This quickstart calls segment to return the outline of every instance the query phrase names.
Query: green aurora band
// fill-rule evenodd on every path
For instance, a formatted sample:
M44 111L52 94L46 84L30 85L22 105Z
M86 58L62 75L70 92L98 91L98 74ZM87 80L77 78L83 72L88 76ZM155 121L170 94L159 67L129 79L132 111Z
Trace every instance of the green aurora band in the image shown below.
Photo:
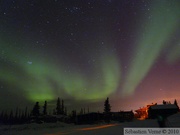
M97 101L103 99L111 94L117 90L118 84L120 80L120 66L117 57L114 53L110 52L105 52L99 55L99 59L95 63L93 71L92 76L87 76L82 72L77 72L76 68L72 67L71 72L65 72L66 68L64 66L63 62L59 63L51 58L47 57L48 58L38 57L38 52L33 52L33 55L30 60L25 56L29 56L31 49L28 55L28 51L25 53L20 51L15 47L8 47L7 43L1 42L0 48L3 52L2 57L6 57L6 62L5 60L3 66L0 67L0 72L1 76L0 81L2 81L6 84L13 85L13 87L21 88L23 90L22 95L28 100L33 102L37 101L41 102L45 100L55 100L58 96L63 98L70 97L76 100L86 100ZM95 74L99 74L99 78L95 78ZM28 61L32 61L29 64Z
M177 43L179 44L175 46L171 49L173 50L170 50L169 55L168 54L167 59L168 63L173 64L179 60L180 58L180 43Z
M180 15L179 10L179 3L175 2L169 8L169 1L167 0L162 1L158 0L159 1L155 1L152 4L153 7L150 12L150 15L152 15L152 19L145 20L145 25L140 32L139 42L137 44L135 51L133 55L133 59L130 65L129 71L127 75L126 80L123 86L123 89L122 93L123 97L126 96L132 95L139 84L147 74L148 72L151 68L156 60L160 55L161 51L166 47L166 43L178 26L179 24ZM177 57L173 55L179 55L178 51L176 54L171 54L169 59L173 59ZM179 46L178 49L179 51Z

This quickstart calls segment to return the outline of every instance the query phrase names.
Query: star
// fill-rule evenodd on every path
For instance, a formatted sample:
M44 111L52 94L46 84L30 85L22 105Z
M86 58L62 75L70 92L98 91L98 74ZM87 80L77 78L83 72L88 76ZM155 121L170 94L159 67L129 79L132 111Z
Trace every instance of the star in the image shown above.
M32 64L32 61L30 61L26 62L30 65Z

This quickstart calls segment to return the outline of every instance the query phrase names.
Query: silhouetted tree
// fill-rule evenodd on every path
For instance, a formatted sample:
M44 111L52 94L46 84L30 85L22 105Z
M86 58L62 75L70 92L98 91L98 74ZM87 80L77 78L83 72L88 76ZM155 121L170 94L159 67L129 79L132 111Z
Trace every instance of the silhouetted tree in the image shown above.
M8 115L6 110L3 116L3 123L5 124L9 124L7 123L8 119Z
M26 106L25 110L24 113L25 111L24 116L25 122L28 122L30 119L30 114L29 114L27 106Z
M9 118L13 118L13 110L11 110L9 117Z
M111 112L110 114L111 108L109 101L109 100L108 96L104 103L104 114L105 120L108 124L110 122L111 116Z
M12 109L9 115L8 122L9 124L13 124L14 120L13 111Z
M18 110L19 110L17 106L15 113L15 116L14 117L15 123L18 123Z
M180 111L176 98L174 102L174 103L178 108L179 112Z
M64 115L68 116L67 115L67 108L65 106Z
M86 112L85 109L84 107L83 114L87 113Z
M25 114L25 118L28 119L28 109L26 105L24 116Z
M89 113L89 105L88 107L88 115Z
M59 115L61 114L61 107L60 98L58 97L56 109L56 114Z
M174 101L174 105L178 106L176 98Z
M75 123L77 122L77 118L76 120L77 115L76 110L73 110L71 114L71 121Z
M57 110L53 109L53 115L56 115L56 111Z
M22 120L21 119L22 112L20 108L18 111L18 120Z
M0 117L0 123L3 123L4 113L4 111L2 111Z
M62 100L61 110L61 114L64 115L64 100Z
M110 102L109 104L109 99L108 96L104 103L104 113L110 113L111 109Z
M164 105L167 104L167 103L164 99L163 102Z
M25 123L26 120L24 111L22 111L20 119L20 123L23 124L21 123Z
M76 117L77 114L75 109L74 111L73 109L72 113L72 117Z
M36 103L32 111L32 115L35 116L39 116L40 115L39 110L40 109L39 102L36 102Z
M47 101L45 101L43 108L43 115L47 115Z
M82 107L79 114L82 115L83 114L83 110Z

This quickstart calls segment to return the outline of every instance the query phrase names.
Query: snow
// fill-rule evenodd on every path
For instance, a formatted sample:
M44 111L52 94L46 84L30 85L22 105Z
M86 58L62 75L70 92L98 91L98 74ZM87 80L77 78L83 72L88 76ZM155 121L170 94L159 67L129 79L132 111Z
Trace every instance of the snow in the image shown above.
M116 133L119 135L120 131L122 134L123 130L123 127L149 127L153 125L154 126L158 126L156 120L152 120L140 121L137 120L132 122L116 123L119 125L114 126L110 126L106 128L98 129L90 128L90 130L82 130L80 129L86 128L100 126L104 125L106 124L92 125L78 125L59 123L61 122L50 124L46 123L40 124L34 124L36 123L30 124L19 125L5 126L0 126L0 135L18 135L16 134L25 135L57 135L62 133L66 133L70 135L77 135L75 134L82 135L89 135L94 133L97 134L97 133L99 134L108 135L112 133Z
M180 127L180 113L178 113L173 115L172 115L167 118L167 122L170 127Z
M1 125L0 128L0 135L15 135L19 134L24 135L29 135L36 134L40 135L44 133L50 133L49 131L53 130L54 131L59 131L59 129L66 129L67 127L70 128L75 126L73 125L67 124L59 122L55 123L45 123L39 124L33 123L29 124L17 125Z
M131 122L125 122L121 123L111 122L109 125L109 126L104 123L93 125L81 125L67 124L59 122L55 123L45 123L39 124L31 123L33 124L15 125L10 126L6 125L0 125L0 135L60 135L64 134L71 135L93 135L91 134L98 135L112 135L110 134L117 135L122 135L123 133L123 128L132 127L158 127L158 124L156 119L148 119L146 120L135 120ZM180 127L180 113L178 113L167 118L168 124L169 126L174 127Z

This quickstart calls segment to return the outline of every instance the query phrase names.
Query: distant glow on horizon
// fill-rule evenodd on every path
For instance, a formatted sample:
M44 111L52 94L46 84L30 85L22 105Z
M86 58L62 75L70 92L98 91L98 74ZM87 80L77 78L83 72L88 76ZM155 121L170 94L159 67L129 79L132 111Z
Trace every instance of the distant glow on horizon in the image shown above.
M133 94L136 88L147 74L153 65L160 55L162 50L166 47L166 42L170 37L173 33L177 27L179 23L179 7L177 5L173 5L176 7L168 7L168 1L165 1L164 4L161 3L157 1L154 3L154 7L151 10L152 19L150 20L146 20L145 22L145 26L142 30L139 38L140 38L134 54L133 57L134 58L131 62L130 68L123 88L123 96L128 96Z

